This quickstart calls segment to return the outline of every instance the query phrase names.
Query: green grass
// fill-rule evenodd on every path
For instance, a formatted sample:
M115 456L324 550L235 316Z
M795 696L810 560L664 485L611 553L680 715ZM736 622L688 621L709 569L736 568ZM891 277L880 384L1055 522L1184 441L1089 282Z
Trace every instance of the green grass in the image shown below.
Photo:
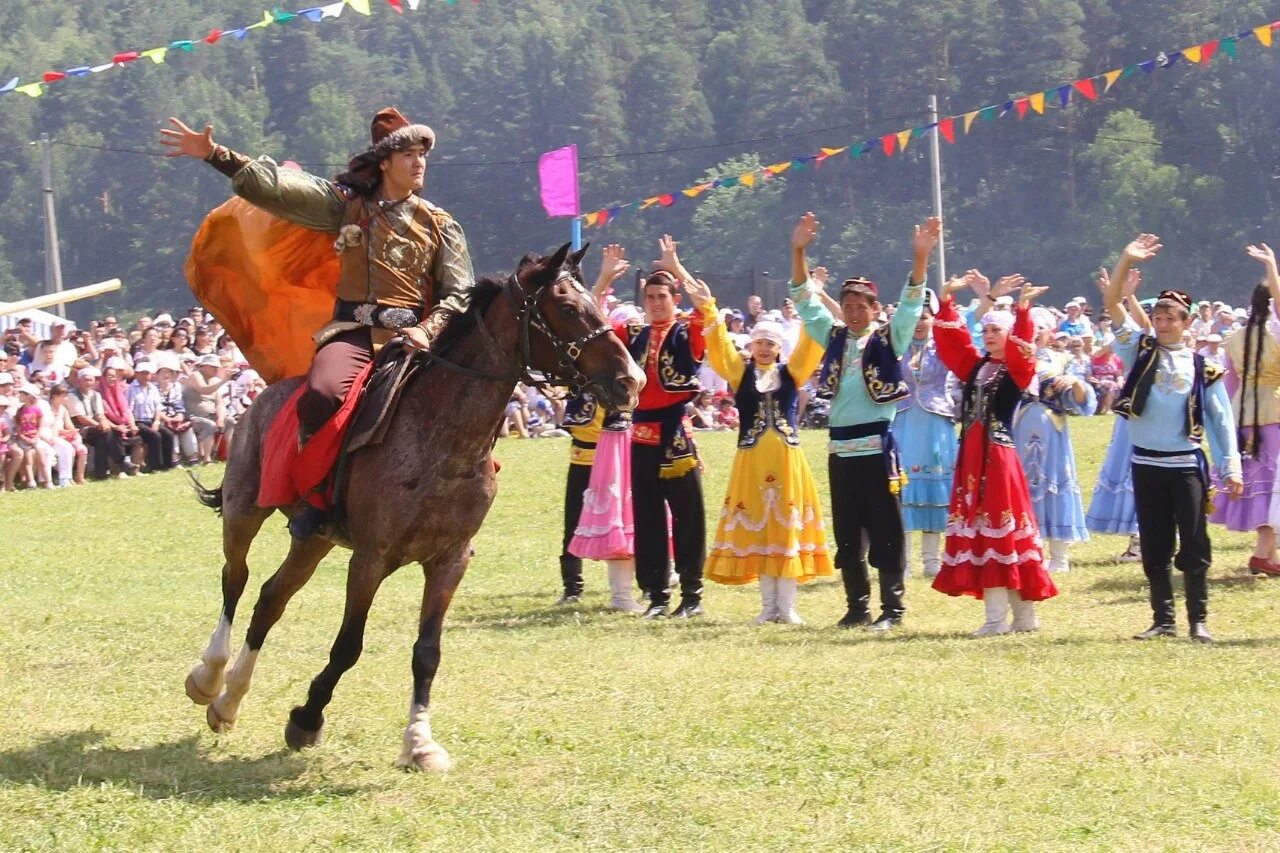
M1040 607L1042 633L978 641L966 636L981 620L980 604L934 594L917 572L908 583L908 627L886 638L831 628L844 609L838 582L811 584L800 597L806 627L751 626L759 602L756 587L708 589L708 617L691 624L650 624L607 612L602 566L588 567L589 594L577 609L553 610L566 443L505 441L499 446L501 491L447 623L434 699L433 730L457 763L446 776L409 775L392 767L405 722L422 574L406 567L384 585L371 617L364 656L337 689L323 745L300 755L283 749L283 722L325 660L343 606L344 554L334 552L269 637L236 731L215 737L182 692L183 680L215 625L218 610L219 526L177 473L95 485L67 492L0 495L6 553L0 572L0 849L293 849L307 848L473 850L606 849L673 850L965 849L1280 850L1280 743L1276 609L1280 585L1243 576L1250 540L1216 529L1210 624L1220 643L1207 649L1184 639L1139 645L1126 637L1150 622L1140 567L1112 564L1123 539L1103 536L1073 549L1073 572L1057 578L1063 594ZM251 557L253 576L236 633L237 648L255 592L283 556L288 535L279 517L269 522ZM1110 433L1110 418L1073 420L1080 465L1090 490ZM709 506L718 505L731 463L731 437L703 437ZM823 436L807 432L804 445L826 494Z

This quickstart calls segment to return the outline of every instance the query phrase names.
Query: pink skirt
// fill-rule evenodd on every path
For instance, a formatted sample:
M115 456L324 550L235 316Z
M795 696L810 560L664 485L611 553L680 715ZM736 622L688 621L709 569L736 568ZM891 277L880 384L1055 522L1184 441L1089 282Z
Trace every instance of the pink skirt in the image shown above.
M575 533L569 544L569 552L577 557L597 560L624 559L634 557L634 534L631 489L631 427L623 431L601 430L587 490L583 497L583 507Z

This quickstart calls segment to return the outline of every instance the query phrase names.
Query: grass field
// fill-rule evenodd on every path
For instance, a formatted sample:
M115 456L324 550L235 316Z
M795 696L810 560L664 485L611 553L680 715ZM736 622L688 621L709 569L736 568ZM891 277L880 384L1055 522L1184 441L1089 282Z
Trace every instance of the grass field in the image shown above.
M908 626L886 638L831 627L844 610L838 581L809 585L799 603L809 625L753 627L757 588L709 588L707 617L693 623L648 623L608 612L602 566L588 568L589 594L576 609L554 609L565 442L504 440L500 492L448 621L431 722L457 766L445 776L409 775L394 769L409 696L409 658L421 593L421 572L408 567L384 584L370 621L364 656L338 687L322 746L298 755L283 749L285 717L324 662L343 607L344 555L332 554L269 638L236 731L215 737L183 693L183 680L213 629L218 612L219 524L176 473L59 492L0 495L6 555L0 565L0 849L823 850L1212 850L1280 850L1280 727L1277 723L1280 583L1250 580L1242 571L1249 540L1216 529L1210 624L1220 642L1205 648L1185 639L1143 644L1126 639L1150 618L1140 567L1113 564L1123 540L1102 536L1073 549L1073 572L1057 578L1064 594L1040 607L1041 633L974 641L982 606L933 593L917 572L908 583ZM1110 433L1110 418L1073 420L1080 465L1090 491ZM283 555L288 535L277 517L254 545L249 601ZM730 436L703 437L709 507L719 503L732 452ZM822 434L807 433L804 445L826 494Z

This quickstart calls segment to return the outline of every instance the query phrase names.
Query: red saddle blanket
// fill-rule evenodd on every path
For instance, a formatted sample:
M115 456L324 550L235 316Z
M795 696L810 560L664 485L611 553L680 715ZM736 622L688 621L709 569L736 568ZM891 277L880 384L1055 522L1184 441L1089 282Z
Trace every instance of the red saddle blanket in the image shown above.
M363 389L373 369L372 361L358 374L338 412L299 449L298 445L299 419L297 413L297 400L308 386L304 381L278 411L267 430L262 452L261 478L257 502L263 508L291 506L303 499L322 511L330 508L332 496L329 479Z

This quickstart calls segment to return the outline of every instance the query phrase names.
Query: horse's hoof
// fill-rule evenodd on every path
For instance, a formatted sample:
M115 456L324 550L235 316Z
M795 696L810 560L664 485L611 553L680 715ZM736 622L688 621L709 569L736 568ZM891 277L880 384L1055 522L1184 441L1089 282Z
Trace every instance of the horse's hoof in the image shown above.
M452 761L447 751L437 743L431 743L415 751L409 756L402 755L396 762L397 766L407 770L431 773L444 773L452 770Z
M236 719L225 719L219 714L215 703L209 703L206 712L207 723L212 731L218 734L226 734L232 731L235 725Z
M200 686L196 679L195 674L199 667L194 670L186 677L185 688L186 694L193 703L199 705L209 705L216 697L220 691L222 684L215 684L212 692L205 692Z
M320 727L314 730L303 728L295 719L300 709L296 708L291 713L285 729L285 740L288 747L293 751L297 751L320 744L323 736L323 719L321 719Z

